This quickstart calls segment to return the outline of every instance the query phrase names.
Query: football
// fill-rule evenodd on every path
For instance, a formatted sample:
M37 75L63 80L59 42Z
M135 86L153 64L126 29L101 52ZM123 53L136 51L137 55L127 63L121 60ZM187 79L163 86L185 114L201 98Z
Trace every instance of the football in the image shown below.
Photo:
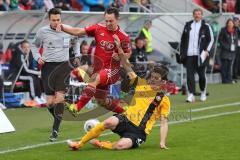
M101 122L97 119L90 119L86 121L84 125L84 129L86 133L87 132L89 131L98 124Z

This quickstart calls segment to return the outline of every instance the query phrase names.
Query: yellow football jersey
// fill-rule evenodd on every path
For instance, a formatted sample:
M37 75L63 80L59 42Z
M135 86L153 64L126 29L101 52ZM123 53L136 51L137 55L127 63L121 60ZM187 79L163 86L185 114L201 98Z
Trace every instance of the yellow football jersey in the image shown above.
M142 129L144 129L146 134L150 133L152 128L156 121L160 119L161 115L162 115L167 118L170 112L170 101L168 97L162 93L154 90L150 86L145 79L142 79L138 77L136 77L135 82L135 92L134 94L131 102L128 109L124 112L124 114L134 125L139 127Z

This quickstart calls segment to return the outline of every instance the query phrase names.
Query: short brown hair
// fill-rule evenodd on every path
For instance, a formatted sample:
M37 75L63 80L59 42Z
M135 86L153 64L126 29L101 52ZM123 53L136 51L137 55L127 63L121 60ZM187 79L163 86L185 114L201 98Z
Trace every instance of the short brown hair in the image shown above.
M203 10L200 8L196 8L193 10L193 14L196 12L201 12L202 16L203 14Z
M61 16L61 9L59 8L53 8L49 10L48 12L48 16L49 20L51 15L55 15L60 14Z
M110 7L106 9L104 15L109 14L114 14L115 18L118 19L119 17L119 10L115 7Z
M169 72L169 69L164 65L156 65L155 67L154 65L153 71L151 71L157 73L161 75L161 79L163 80L167 80L167 76Z

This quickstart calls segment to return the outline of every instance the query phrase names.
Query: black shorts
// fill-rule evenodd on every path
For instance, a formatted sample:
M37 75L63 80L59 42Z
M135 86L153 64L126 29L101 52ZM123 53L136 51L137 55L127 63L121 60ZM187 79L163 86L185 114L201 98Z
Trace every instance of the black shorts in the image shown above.
M146 141L146 133L141 129L136 126L131 122L127 119L127 117L121 114L115 114L114 116L118 118L119 120L119 124L117 126L112 132L116 133L122 138L130 138L132 141L132 148L136 148L140 146L140 145Z
M68 62L46 62L43 66L41 71L41 75L43 83L44 91L46 95L54 95L56 91L65 91L68 83L69 76L71 71L71 67L70 67Z

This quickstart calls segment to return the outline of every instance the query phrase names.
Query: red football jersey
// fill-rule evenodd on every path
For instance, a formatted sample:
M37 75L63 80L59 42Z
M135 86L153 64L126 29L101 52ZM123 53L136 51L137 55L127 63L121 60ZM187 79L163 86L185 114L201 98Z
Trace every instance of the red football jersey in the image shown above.
M117 61L112 58L112 54L115 52L118 53L118 51L114 42L114 40L113 35L116 34L119 38L121 42L122 50L123 48L124 53L129 53L129 55L131 51L130 40L129 36L123 31L119 28L119 25L117 30L116 31L112 31L108 30L104 24L94 24L96 25L89 26L85 28L85 30L88 36L96 37L95 38L96 44L96 48L94 58L94 66L95 70L99 70L103 68L111 69L115 69L120 68L120 61Z

